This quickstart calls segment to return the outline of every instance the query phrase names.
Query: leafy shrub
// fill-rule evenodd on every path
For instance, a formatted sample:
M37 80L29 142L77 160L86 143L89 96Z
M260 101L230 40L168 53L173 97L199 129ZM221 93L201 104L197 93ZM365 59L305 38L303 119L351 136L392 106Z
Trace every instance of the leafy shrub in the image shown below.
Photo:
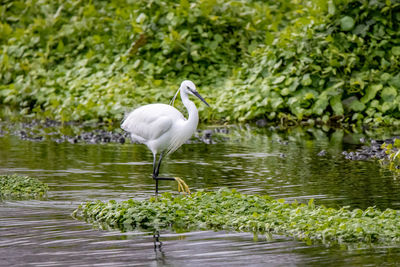
M201 230L213 229L220 230L248 231L259 233L264 233L268 236L272 233L283 234L307 241L320 241L327 243L400 243L400 229L395 226L400 224L400 212L396 210L379 211L371 207L365 210L356 209L352 211L346 208L336 209L316 206L311 199L307 205L295 202L286 204L284 200L275 200L267 196L241 194L233 190L222 189L216 192L196 192L189 196L185 195L173 196L167 192L157 199L139 201L131 199L127 201L117 202L112 200L108 202L88 202L81 205L74 211L73 216L77 218L86 220L105 227L118 228L125 231L140 228L148 230L172 229L176 231Z
M283 17L278 18L282 11L294 6L281 1L268 5L261 1L224 1L220 0L194 1L127 1L123 0L103 1L63 1L34 0L30 1L12 1L1 7L1 17L0 32L2 31L0 57L0 102L20 108L22 114L33 113L59 120L121 119L126 107L133 107L140 103L169 100L182 78L191 78L204 84L214 82L217 77L228 75L233 65L237 65L243 55L252 50L259 43L264 41L265 31L271 28L277 29Z
M317 118L326 123L329 119L357 121L367 123L391 123L400 116L398 104L400 81L398 72L400 52L399 35L399 1L335 0L289 1L204 0L200 1L178 0L170 1L160 0L64 1L37 0L23 1L9 1L0 7L0 103L16 107L22 115L32 114L62 121L77 120L121 120L126 109L152 102L168 102L181 81L188 78L195 81L212 104L212 111L200 106L201 118L223 121L247 121L265 117L271 120Z
M225 115L233 119L246 120L264 116L273 120L292 113L299 120L309 117L322 118L325 122L330 118L342 119L345 114L347 119L367 123L391 123L393 118L400 118L399 96L400 84L399 64L400 60L400 1L378 1L351 0L347 1L329 1L325 11L321 11L321 15L317 16L308 13L278 33L273 45L260 46L250 55L238 77L238 82L230 86L231 90L222 93L229 101L226 105L237 106L237 113L229 113L228 108L221 108L228 111Z

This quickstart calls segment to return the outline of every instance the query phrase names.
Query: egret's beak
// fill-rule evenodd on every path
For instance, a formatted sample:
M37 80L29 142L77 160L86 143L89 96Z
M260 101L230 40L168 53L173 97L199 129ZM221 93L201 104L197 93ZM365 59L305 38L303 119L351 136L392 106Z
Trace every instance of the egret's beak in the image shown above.
M209 107L209 105L198 92L194 92L192 93L196 96Z

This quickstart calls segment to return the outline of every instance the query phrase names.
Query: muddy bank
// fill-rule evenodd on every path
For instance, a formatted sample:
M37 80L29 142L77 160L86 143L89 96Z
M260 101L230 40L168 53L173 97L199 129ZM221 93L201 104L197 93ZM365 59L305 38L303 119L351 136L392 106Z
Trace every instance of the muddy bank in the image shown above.
M0 137L4 135L12 135L17 136L23 140L38 142L46 140L50 140L59 143L67 142L74 144L78 143L97 144L118 143L116 144L134 143L131 139L129 134L119 128L119 125L113 125L98 123L80 123L74 122L62 123L51 120L34 120L26 122L13 122L0 120ZM216 126L205 129L198 129L186 143L197 143L214 144L248 137L250 132L257 132L257 128L264 128L264 134L268 134L276 132L285 132L286 130L279 127L261 127L256 124L257 127L252 127L248 125L240 126ZM364 160L385 159L387 155L382 147L382 143L393 144L397 136L381 140L369 138L365 136L359 138L357 148L342 152L342 155L349 160ZM291 141L278 138L273 140L283 146L287 145ZM317 152L317 156L324 157L330 155L324 150ZM314 134L312 130L308 129L304 129L310 136ZM345 136L342 142L348 142L347 137ZM283 153L279 156L285 157ZM329 135L329 131L324 134ZM354 140L349 141L354 143Z
M397 137L388 138L384 140L377 140L373 139L368 142L368 144L364 145L360 148L354 151L343 151L342 153L345 157L346 159L353 160L360 160L379 159L383 159L388 158L388 154L386 154L386 149L381 146L384 144L394 144L395 140L400 138L399 136L395 136Z
M56 121L50 120L41 121L37 120L33 120L29 122L12 122L0 121L0 137L7 134L17 136L22 140L37 141L51 140L57 142L57 143L68 142L73 144L78 143L99 144L116 143L122 144L127 143L134 143L131 139L129 134L118 127L118 125L112 125L97 123L88 123L80 124L75 122L61 123ZM195 133L186 143L203 143L210 144L219 143L227 140L229 138L224 135L229 134L229 129L226 127L215 127L210 129L198 130Z

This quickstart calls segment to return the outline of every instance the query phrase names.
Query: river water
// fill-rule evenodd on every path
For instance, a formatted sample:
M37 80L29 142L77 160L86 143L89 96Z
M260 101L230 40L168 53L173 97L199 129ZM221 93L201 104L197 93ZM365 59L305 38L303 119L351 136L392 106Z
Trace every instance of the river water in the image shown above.
M126 144L94 144L59 142L48 140L37 142L22 140L17 136L6 134L0 137L0 173L17 173L37 177L51 187L47 199L23 201L12 200L0 201L0 266L244 266L319 266L323 265L346 266L394 266L400 263L400 249L396 247L345 248L340 246L326 247L321 244L308 245L288 237L275 235L273 240L267 240L263 235L255 236L251 233L200 231L185 233L177 233L167 230L161 232L157 242L152 233L138 231L122 233L116 230L100 230L87 223L73 219L70 214L82 202L98 199L109 200L146 199L154 194L154 184L150 175L152 168L152 155L144 145ZM234 188L243 193L269 194L273 197L305 202L314 197L315 203L333 207L349 206L353 208L363 208L375 206L381 209L389 208L400 209L400 180L391 173L381 168L376 161L350 161L343 158L342 152L356 149L360 144L360 138L377 137L372 133L351 134L343 130L302 129L298 128L280 132L275 130L251 130L245 128L232 130L227 141L210 144L200 143L186 144L163 162L161 175L182 177L193 191L197 189L214 190L223 187ZM160 191L177 192L176 182L163 181L160 185ZM379 132L378 137L385 138L386 132ZM318 155L323 149L326 153Z

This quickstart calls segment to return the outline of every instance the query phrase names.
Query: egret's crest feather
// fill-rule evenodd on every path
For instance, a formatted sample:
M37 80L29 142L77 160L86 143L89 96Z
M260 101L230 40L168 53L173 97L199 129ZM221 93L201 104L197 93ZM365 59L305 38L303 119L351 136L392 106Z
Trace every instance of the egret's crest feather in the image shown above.
M176 93L170 102L169 105L173 106L174 104L174 102L180 90L179 88Z

